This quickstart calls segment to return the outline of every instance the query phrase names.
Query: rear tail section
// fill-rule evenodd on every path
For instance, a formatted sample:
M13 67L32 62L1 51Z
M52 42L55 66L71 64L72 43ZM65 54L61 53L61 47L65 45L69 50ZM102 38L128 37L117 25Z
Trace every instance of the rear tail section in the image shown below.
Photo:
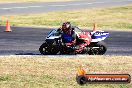
M91 35L92 41L90 42L97 42L101 41L105 39L109 36L109 33L107 32L102 31L98 31L96 32Z

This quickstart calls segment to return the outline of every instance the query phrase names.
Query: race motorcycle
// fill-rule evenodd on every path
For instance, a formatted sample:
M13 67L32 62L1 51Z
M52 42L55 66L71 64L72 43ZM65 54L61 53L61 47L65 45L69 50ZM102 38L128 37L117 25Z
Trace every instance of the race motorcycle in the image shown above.
M58 32L57 29L54 29L49 32L47 37L46 38L45 42L40 46L39 50L41 54L45 55L49 55L64 54L82 54L97 55L101 55L106 54L104 53L108 50L107 49L105 42L102 41L104 40L108 37L109 33L107 32L101 31L99 30L90 32L91 37L92 39L90 45L86 46L82 51L83 52L79 53L75 52L75 46L67 46L62 42L61 33ZM87 35L88 33L89 32L85 32L80 29L77 27L76 26L76 31L79 36ZM83 40L80 42L83 43Z

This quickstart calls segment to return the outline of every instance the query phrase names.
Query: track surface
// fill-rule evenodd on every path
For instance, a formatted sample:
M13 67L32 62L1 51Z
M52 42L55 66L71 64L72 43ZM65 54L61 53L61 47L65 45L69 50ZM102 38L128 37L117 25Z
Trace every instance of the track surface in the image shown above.
M14 31L7 33L8 32L4 32L5 28L6 27L0 27L0 55L40 55L39 50L38 52L39 47L44 41L47 34L50 29L44 28L39 28L23 27L12 27L12 30ZM114 31L107 31L111 34L110 35L105 41L107 43L108 49L107 53L104 55L132 55L132 32L128 32Z
M132 0L80 0L76 1L62 2L43 3L45 2L31 3L19 3L15 4L17 3L7 4L0 4L0 15L4 15L19 14L40 13L55 11L67 10L78 9L93 8L108 7L116 6L120 6L125 5L132 4Z
M51 29L43 28L39 28L21 27L12 27L13 32L8 33L4 32L5 28L6 27L0 27L0 55L40 55L39 50L38 52L39 47L44 41L47 34L47 32ZM77 9L94 8L103 7L120 6L125 5L132 4L132 0L81 0L79 1L62 2L48 3L23 3L15 4L17 3L9 4L0 4L0 15L4 15L19 14L39 13L54 11L66 10ZM110 34L109 38L104 41L108 44L108 50L106 54L107 55L132 55L132 32L110 31L109 30Z

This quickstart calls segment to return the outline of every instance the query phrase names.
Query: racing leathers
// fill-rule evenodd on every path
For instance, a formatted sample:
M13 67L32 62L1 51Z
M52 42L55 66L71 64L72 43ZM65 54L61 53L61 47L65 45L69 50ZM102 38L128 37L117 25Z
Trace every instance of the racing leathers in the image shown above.
M84 48L84 47L89 45L91 41L91 37L89 32L85 32L81 31L78 27L72 26L70 31L67 33L63 33L62 31L62 40L64 44L65 42L66 46L76 46L74 47L75 51L76 52L81 53ZM61 30L60 28L59 30Z

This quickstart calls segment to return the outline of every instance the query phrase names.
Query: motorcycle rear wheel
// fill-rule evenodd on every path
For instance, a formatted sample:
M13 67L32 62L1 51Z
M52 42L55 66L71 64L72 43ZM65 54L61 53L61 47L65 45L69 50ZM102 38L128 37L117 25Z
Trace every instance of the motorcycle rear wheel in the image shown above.
M104 53L108 50L107 49L105 42L101 42L103 41L99 42L93 45L93 47L100 47L98 48L93 48L87 53L90 55L101 55L106 54Z

